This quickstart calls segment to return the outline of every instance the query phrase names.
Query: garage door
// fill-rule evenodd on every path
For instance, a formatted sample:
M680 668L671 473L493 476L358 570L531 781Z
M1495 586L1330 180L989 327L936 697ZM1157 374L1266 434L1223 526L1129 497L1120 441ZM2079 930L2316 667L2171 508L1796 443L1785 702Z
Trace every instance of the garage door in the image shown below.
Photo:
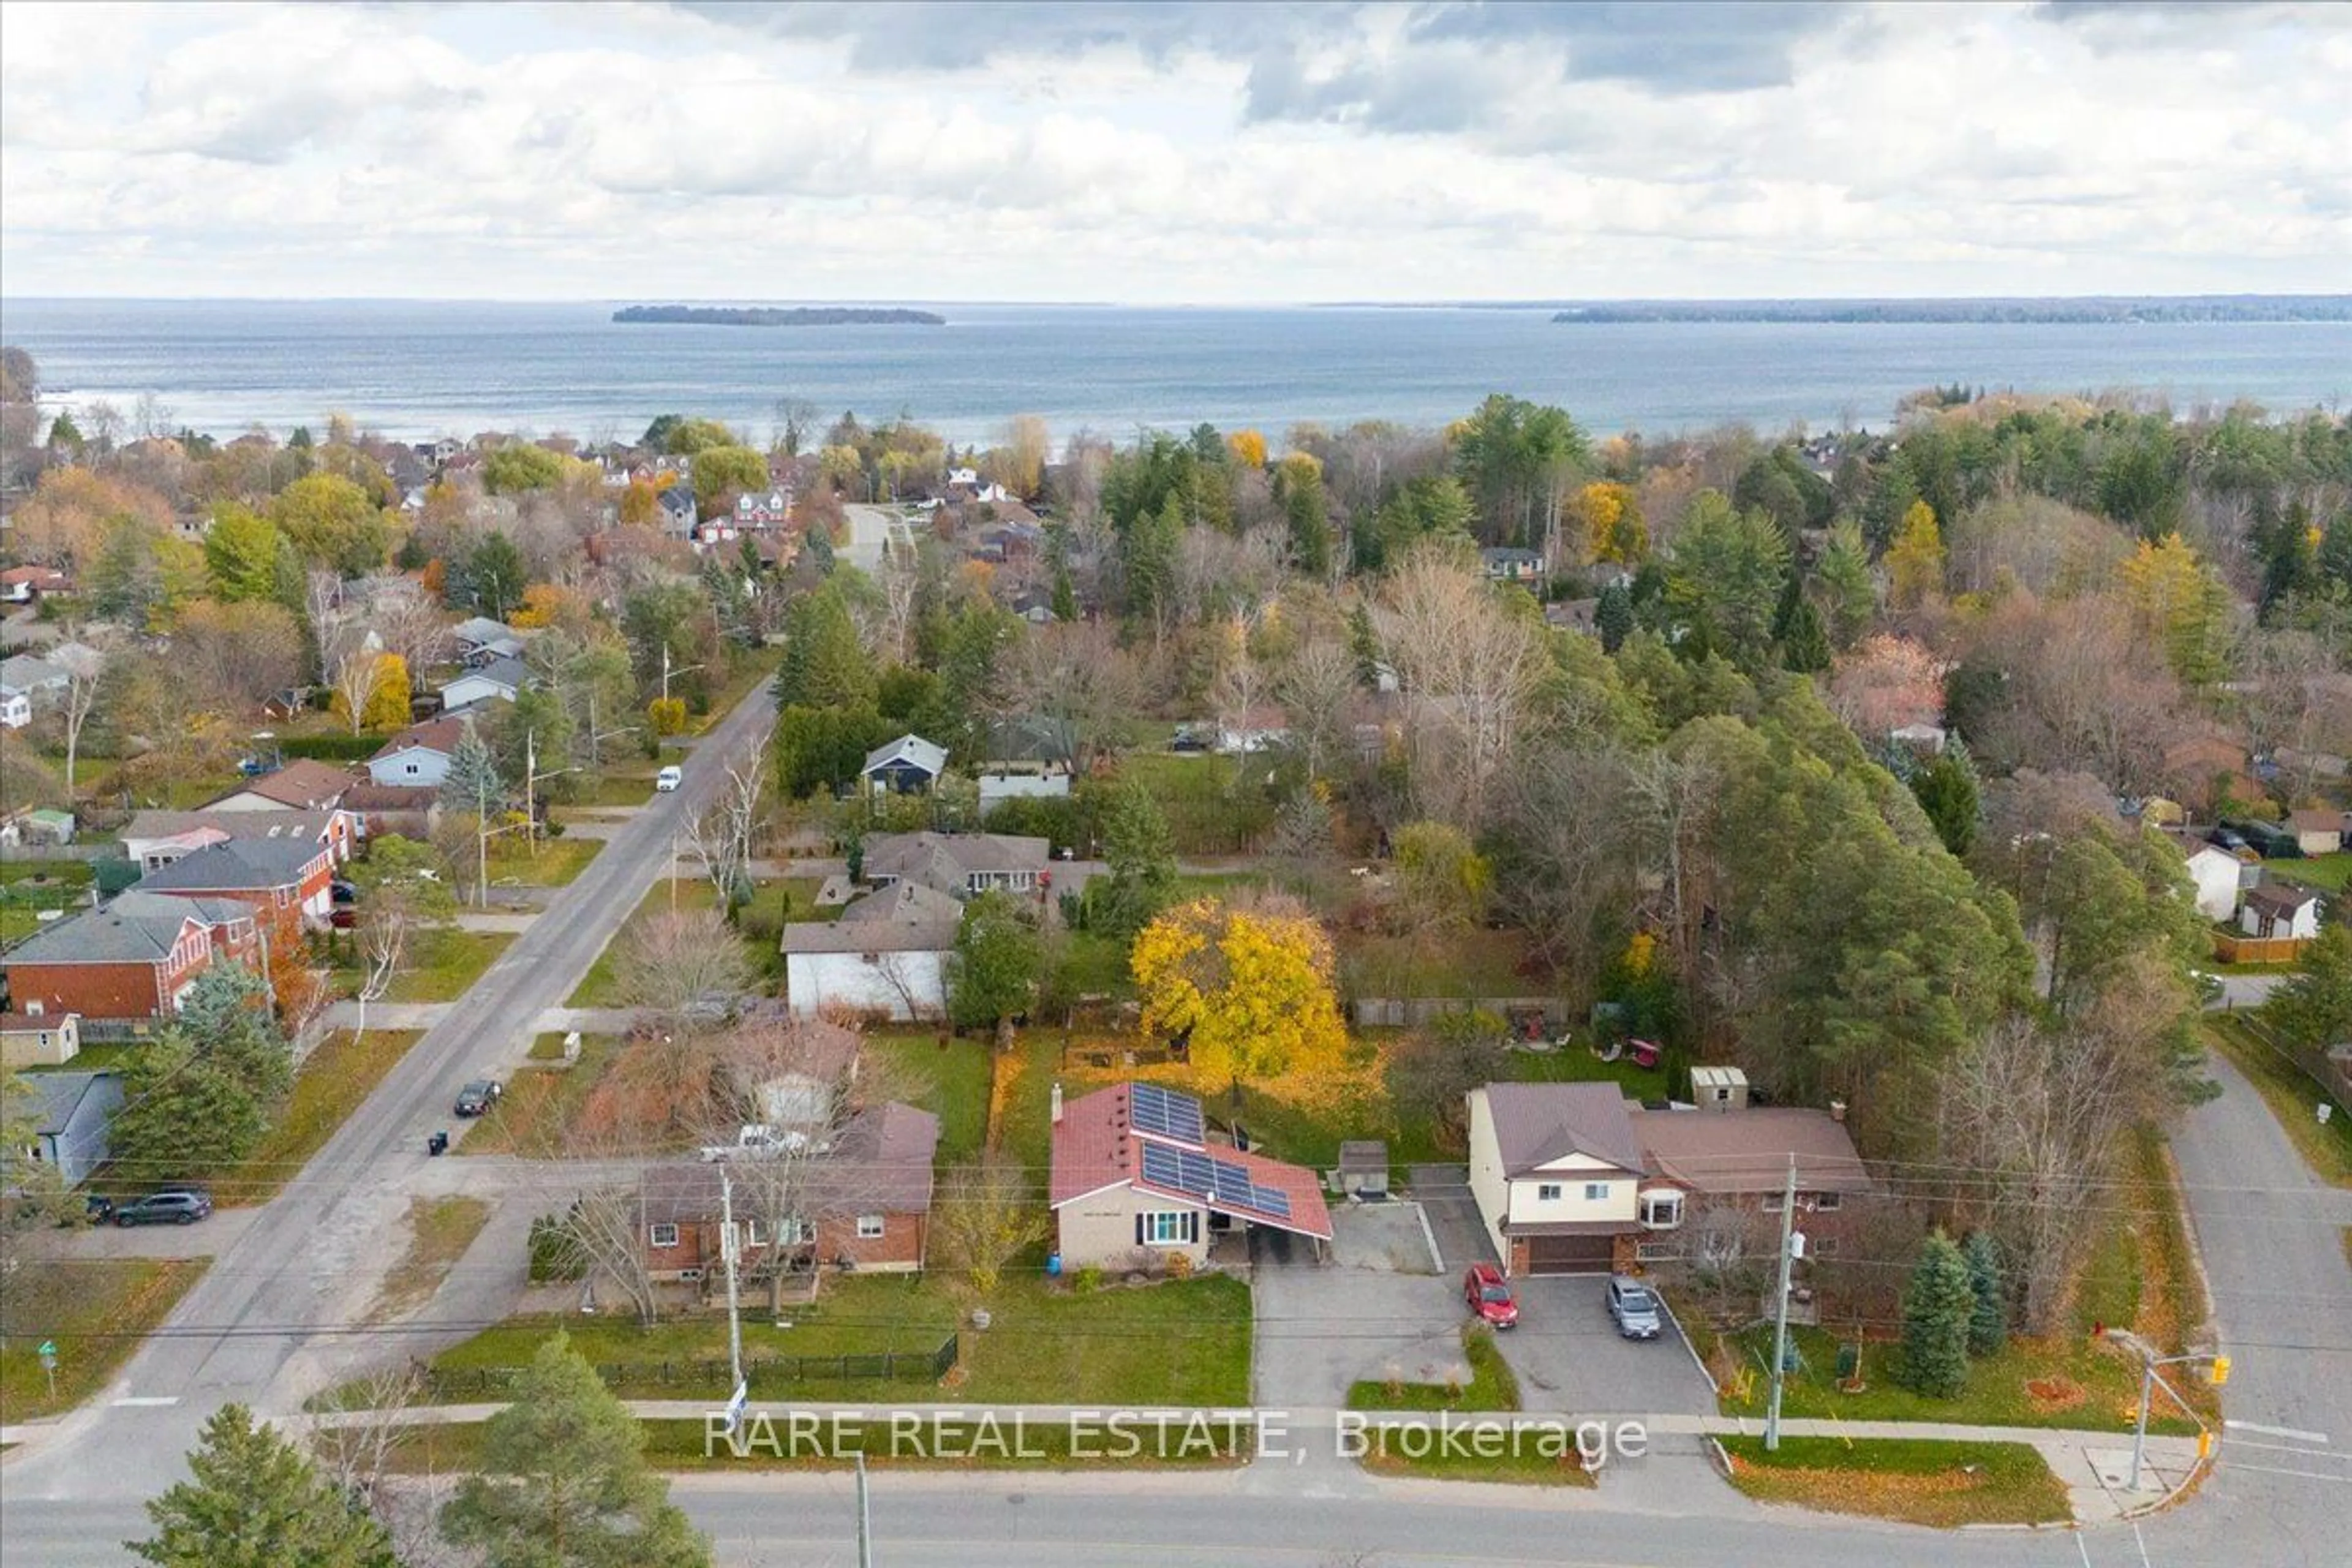
M1603 1274L1611 1272L1612 1260L1612 1238L1608 1236L1531 1237L1528 1241L1528 1271L1533 1274Z

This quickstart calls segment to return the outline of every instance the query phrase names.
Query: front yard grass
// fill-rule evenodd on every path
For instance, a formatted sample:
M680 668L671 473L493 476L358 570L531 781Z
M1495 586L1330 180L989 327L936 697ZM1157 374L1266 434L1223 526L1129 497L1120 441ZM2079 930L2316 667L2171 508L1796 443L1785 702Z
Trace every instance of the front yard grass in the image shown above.
M1471 1376L1466 1384L1409 1383L1397 1379L1358 1381L1350 1386L1346 1407L1369 1411L1438 1411L1507 1412L1521 1409L1517 1378L1501 1356L1492 1330L1475 1324L1465 1324L1460 1336Z
M2335 1185L2352 1185L2352 1108L2337 1106L2326 1125L2319 1122L2315 1108L2326 1097L2326 1092L2288 1057L2262 1037L2255 1026L2243 1016L2208 1017L2207 1032L2215 1047L2244 1074L2267 1103L2276 1120L2315 1174Z
M656 879L593 963L564 1005L571 1008L622 1006L617 992L614 961L617 945L626 940L630 924L651 914L669 910L715 910L719 906L717 888L708 878L684 876ZM755 973L765 965L768 956L763 947L752 954Z
M308 1163L421 1037L423 1031L372 1029L361 1035L346 1030L332 1031L316 1047L297 1071L290 1092L273 1126L247 1159L209 1183L220 1206L244 1206L268 1202Z
M50 1260L0 1292L0 1424L13 1424L56 1415L74 1407L108 1384L143 1339L163 1320L209 1264L210 1258L78 1258ZM54 1341L58 1363L54 1396L37 1352L44 1341Z
M993 1319L990 1329L958 1328L964 1304L939 1280L910 1276L852 1275L828 1278L816 1302L787 1306L782 1328L768 1316L761 1287L747 1289L742 1328L751 1397L858 1400L878 1393L975 1404L1075 1404L1108 1406L1240 1406L1247 1402L1252 1333L1249 1289L1240 1280L1216 1276L1131 1288L1024 1277L1005 1281L985 1302ZM686 1397L706 1366L718 1369L710 1396L723 1400L728 1332L724 1312L707 1312L644 1329L627 1319L531 1317L510 1320L434 1357L433 1369L452 1376L436 1396L450 1402L485 1396L464 1374L523 1365L544 1339L560 1328L624 1397ZM929 1355L950 1331L960 1332L961 1364L943 1384L927 1375L878 1379L797 1379L761 1366L780 1356Z
M949 1037L943 1045L939 1031L891 1031L868 1034L864 1049L875 1061L885 1094L919 1106L940 1119L938 1163L943 1168L976 1161L983 1150L992 1079L991 1047L985 1041Z
M646 1458L656 1470L673 1473L740 1468L822 1470L851 1468L859 1451L872 1468L1006 1470L1081 1468L1088 1470L1225 1468L1243 1463L1255 1445L1255 1426L1244 1419L1192 1426L1175 1420L1162 1426L1138 1421L1131 1427L1139 1451L1125 1455L1122 1439L1103 1421L1076 1427L1061 1420L1017 1424L951 1415L920 1420L911 1432L895 1432L887 1419L819 1425L814 1433L794 1433L780 1415L765 1418L755 1409L742 1432L740 1454L711 1436L703 1420L664 1418L643 1420ZM479 1468L486 1423L415 1424L393 1452L392 1468L401 1473L445 1476Z
M409 1240L403 1257L388 1275L365 1321L379 1324L408 1315L430 1300L488 1219L489 1206L483 1199L454 1194L437 1198L411 1198L408 1211Z
M2012 1338L1999 1353L1971 1363L1963 1392L1951 1401L1927 1397L1892 1381L1899 1346L1891 1341L1869 1341L1862 1360L1863 1390L1848 1394L1836 1385L1836 1364L1843 1336L1824 1329L1791 1325L1790 1341L1804 1359L1784 1380L1783 1412L1785 1416L2130 1432L2139 1389L2139 1365L2120 1350L2074 1335L2061 1339ZM1772 1328L1764 1323L1721 1339L1718 1353L1705 1358L1718 1378L1719 1406L1726 1415L1762 1416L1768 1405ZM2168 1401L2160 1401L2148 1424L2151 1432L2191 1436L2199 1427ZM1696 1337L1704 1337L1699 1324L1685 1314Z
M508 931L468 931L451 927L420 932L407 964L393 980L381 1001L397 1004L443 1003L458 1000L515 939L518 933ZM345 968L337 972L344 994L355 992L360 977L356 970Z
M509 834L494 839L488 863L488 878L496 884L511 880L526 886L562 887L576 879L602 849L604 840L586 837L541 838L535 847Z
M1359 1463L1370 1473L1407 1478L1503 1484L1591 1488L1597 1485L1597 1476L1585 1468L1572 1431L1565 1431L1549 1418L1515 1431L1509 1424L1500 1423L1457 1436L1450 1448L1434 1431L1424 1436L1405 1424L1376 1425L1365 1436L1366 1450Z
M487 1115L477 1120L455 1147L459 1154L499 1154L540 1158L553 1157L564 1152L570 1124L617 1054L622 1041L610 1035L583 1035L580 1058L568 1067L535 1067L516 1072L506 1083L499 1104Z
M2298 859L2269 860L2264 867L2280 880L2330 893L2342 892L2352 877L2352 853L2335 853Z
M1767 1452L1759 1436L1721 1439L1733 1462L1733 1486L1754 1500L1831 1512L1864 1515L1939 1528L1990 1524L2042 1524L2072 1520L2066 1489L2034 1447L2019 1443L1894 1440L1847 1441L1828 1437L1783 1437L1778 1451Z

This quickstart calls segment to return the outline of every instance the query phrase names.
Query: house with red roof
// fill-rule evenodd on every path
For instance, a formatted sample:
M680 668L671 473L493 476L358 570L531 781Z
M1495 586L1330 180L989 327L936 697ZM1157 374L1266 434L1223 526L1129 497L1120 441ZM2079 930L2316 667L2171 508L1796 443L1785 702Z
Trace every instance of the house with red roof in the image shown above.
M1066 1266L1161 1270L1180 1253L1195 1268L1207 1262L1212 1238L1260 1226L1328 1244L1333 1235L1330 1218L1316 1173L1211 1141L1201 1101L1188 1095L1149 1083L1121 1083L1065 1103L1058 1083L1052 1089L1051 1205L1056 1220L1058 1254Z

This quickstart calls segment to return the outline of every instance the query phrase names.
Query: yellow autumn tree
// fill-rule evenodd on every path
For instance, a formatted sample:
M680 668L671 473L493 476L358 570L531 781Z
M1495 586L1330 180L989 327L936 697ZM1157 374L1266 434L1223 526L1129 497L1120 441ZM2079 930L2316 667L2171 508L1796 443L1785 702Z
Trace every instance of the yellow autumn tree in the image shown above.
M1255 429L1244 429L1229 436L1227 444L1234 461L1239 466L1249 468L1263 468L1266 463L1269 447L1264 435Z
M1585 521L1588 550L1593 561L1635 565L1646 558L1650 547L1646 523L1634 491L1628 485L1609 481L1589 483L1578 493L1578 509Z
M618 521L622 525L635 527L650 527L659 521L659 491L656 485L645 479L633 479L623 490L618 505Z
M2158 543L2142 540L2133 555L2120 563L2119 576L2138 630L2162 650L2174 674L2189 686L2210 685L2226 675L2229 595L2218 578L2176 531Z
M1294 899L1272 894L1242 903L1205 898L1171 909L1153 921L1137 938L1129 960L1143 1002L1143 1025L1148 1033L1186 1039L1190 1062L1204 1082L1224 1081L1236 1095L1245 1079L1338 1067L1347 1043L1333 984L1336 958L1322 924Z
M530 584L525 588L521 605L509 615L509 624L518 630L544 628L567 619L567 613L576 609L583 618L587 608L584 597L578 591L552 584L540 583Z
M1890 599L1897 608L1913 608L1944 589L1946 555L1934 510L1923 501L1915 501L1905 514L1895 537L1884 557L1890 577Z
M362 729L383 731L404 729L410 721L411 684L407 663L401 655L386 653L379 657L374 662L370 689L362 711Z
M687 705L682 698L656 698L648 703L646 711L649 725L656 737L666 737L681 733L685 728L687 718Z

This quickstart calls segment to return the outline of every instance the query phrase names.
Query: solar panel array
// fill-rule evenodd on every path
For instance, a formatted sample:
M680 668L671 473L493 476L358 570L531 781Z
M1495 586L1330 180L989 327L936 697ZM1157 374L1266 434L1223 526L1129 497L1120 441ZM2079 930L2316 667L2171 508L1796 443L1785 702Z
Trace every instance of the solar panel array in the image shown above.
M1289 1218L1289 1199L1282 1190L1254 1184L1246 1165L1147 1141L1140 1142L1143 1179L1161 1187L1229 1206Z
M1154 1085L1132 1084L1130 1093L1133 1125L1138 1131L1198 1145L1203 1143L1205 1130L1200 1103L1191 1097Z

